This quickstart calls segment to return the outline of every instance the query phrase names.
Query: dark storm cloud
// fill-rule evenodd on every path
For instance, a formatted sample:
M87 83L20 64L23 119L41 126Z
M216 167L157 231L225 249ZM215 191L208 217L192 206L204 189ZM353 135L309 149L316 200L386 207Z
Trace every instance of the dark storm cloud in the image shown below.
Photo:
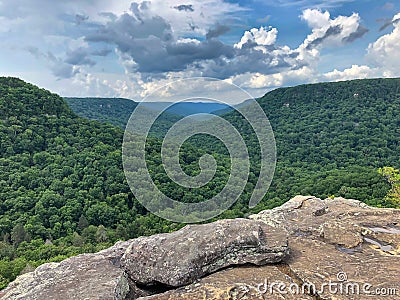
M343 42L348 43L350 43L362 37L367 33L369 32L369 29L361 25L359 25L356 31L352 33L347 37L346 36L343 40Z
M93 56L98 56L102 57L106 56L111 53L111 49L105 49L91 50L88 48L83 47L79 47L79 48L72 50L68 50L66 53L66 57L63 61L63 63L73 66L93 66L97 63L90 57Z
M218 24L216 26L208 31L206 35L206 39L216 38L226 33L230 30L230 27L224 25Z
M180 6L175 6L174 8L179 11L194 12L194 10L193 5L178 5Z
M271 74L290 69L296 69L296 66L287 62L286 61L287 56L277 56L272 54L273 45L269 51L266 53L249 47L240 49L235 49L234 59L228 60L220 58L200 64L199 67L202 71L203 75L206 76L222 79L228 78L228 77L245 73L254 73L261 72L264 74Z
M127 55L136 62L136 72L153 73L172 71L180 71L184 70L191 64L198 60L214 59L221 56L228 57L232 57L234 52L232 46L228 46L217 40L213 39L197 43L191 42L180 42L173 39L170 25L167 21L160 17L155 17L148 19L144 19L140 16L124 14L114 22L110 22L95 32L86 36L86 40L90 42L103 42L117 45L118 50L126 56ZM222 32L220 27L218 31L213 33L215 36L218 32Z
M253 48L258 45L247 45L240 50L217 39L221 35L228 31L229 27L218 24L207 33L205 41L176 40L173 36L170 24L164 19L160 17L144 18L140 13L140 7L138 11L134 6L135 15L125 14L114 21L109 22L86 36L85 41L92 42L108 43L116 46L126 67L129 72L140 72L143 77L153 77L161 73L194 70L200 71L205 75L215 76L222 78L247 72L272 72L288 66L283 57L272 55L273 47L268 48L268 54Z
M80 72L79 69L75 68L71 65L65 64L57 64L52 67L52 72L57 78L62 79L66 79L74 77L74 76Z
M65 58L64 62L71 65L85 65L92 66L96 64L90 57L90 54L86 48L81 47L74 50L67 51L66 56L66 60Z
M318 46L319 45L324 42L327 38L341 34L343 29L341 25L335 25L337 26L332 26L328 28L323 37L317 38L311 42L307 45L307 49L311 49Z
M140 21L137 17L142 18L141 16L135 16L125 13L114 21L110 21L105 25L100 26L86 36L85 40L92 42L99 42L114 43L124 52L128 51L136 41L146 39L157 38L163 41L169 41L172 37L172 33L170 25L162 18L157 16L150 19Z
M75 17L75 21L77 25L79 25L84 22L88 20L89 18L88 16L80 14L76 14Z

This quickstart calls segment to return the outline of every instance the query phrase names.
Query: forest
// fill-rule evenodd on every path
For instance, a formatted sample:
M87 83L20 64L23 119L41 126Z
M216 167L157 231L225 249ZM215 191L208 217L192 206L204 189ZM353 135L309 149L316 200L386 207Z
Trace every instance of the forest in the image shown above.
M73 105L57 95L16 78L0 78L0 289L4 287L18 275L31 270L42 263L60 260L79 253L98 251L116 242L144 235L177 230L184 225L164 220L148 212L133 196L126 181L122 166L121 151L125 124L134 108L130 100L112 99L113 110L96 110L79 98ZM235 218L278 206L298 194L310 194L323 198L338 196L357 199L377 207L400 207L399 193L400 179L400 79L370 79L331 83L321 83L274 90L257 100L266 113L274 130L278 153L277 167L271 187L261 203L252 209L248 209L248 201L259 172L259 148L251 128L237 112L228 112L222 116L235 126L244 137L251 156L251 172L245 189L238 201L218 218ZM185 142L180 150L180 159L186 174L195 175L199 172L198 160L205 153L212 155L218 163L218 170L210 183L200 189L189 189L178 186L169 179L161 164L160 149L165 129L180 117L168 113L146 143L146 158L151 176L161 190L172 198L184 202L200 202L218 193L226 182L230 167L230 160L222 143L214 138L198 134ZM111 104L104 98L100 108Z

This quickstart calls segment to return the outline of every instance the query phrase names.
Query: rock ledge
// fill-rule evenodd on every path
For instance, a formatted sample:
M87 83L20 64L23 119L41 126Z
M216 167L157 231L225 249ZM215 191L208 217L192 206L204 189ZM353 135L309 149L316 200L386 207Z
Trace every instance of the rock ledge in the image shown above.
M70 258L61 262L42 265L32 272L19 277L0 293L1 300L27 299L31 300L120 299L259 299L400 299L399 271L400 267L400 210L373 208L358 201L339 198L322 200L311 196L297 196L280 207L253 215L246 219L224 220L202 225L189 225L176 232L120 242L110 248L94 254L85 254ZM328 284L345 287L342 292L327 289ZM287 290L289 286L299 288L299 293ZM362 290L365 285L369 287L368 291ZM349 286L360 290L345 289Z

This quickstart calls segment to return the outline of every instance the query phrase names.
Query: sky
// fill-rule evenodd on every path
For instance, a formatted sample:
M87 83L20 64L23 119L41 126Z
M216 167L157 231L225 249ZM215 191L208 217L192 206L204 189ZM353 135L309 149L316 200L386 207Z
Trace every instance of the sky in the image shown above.
M122 97L139 101L173 80L195 77L212 77L237 85L254 97L258 97L275 88L315 82L347 80L359 78L400 77L400 1L304 0L151 0L147 1L115 0L0 0L0 76L14 76L64 96L83 97ZM188 85L179 88L190 90L202 88Z

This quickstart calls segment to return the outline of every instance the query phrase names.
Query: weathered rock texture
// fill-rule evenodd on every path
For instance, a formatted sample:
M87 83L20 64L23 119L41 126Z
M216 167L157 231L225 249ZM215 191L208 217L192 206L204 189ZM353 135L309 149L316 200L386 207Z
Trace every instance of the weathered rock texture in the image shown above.
M203 299L222 299L226 300L243 299L267 299L272 300L285 299L296 300L315 299L308 295L293 295L289 294L284 298L275 290L269 293L267 278L271 278L275 281L284 283L289 286L292 282L291 278L287 276L281 266L269 265L258 267L240 267L224 270L210 275L188 286L183 287L160 294L147 297L141 299L152 300L171 300L180 299L184 300Z
M400 210L371 208L358 201L339 198L322 200L314 197L297 196L282 206L250 216L250 220L241 219L220 221L205 225L192 225L174 233L141 238L119 244L96 254L81 255L56 264L45 264L33 272L21 276L3 292L2 300L20 299L138 299L167 300L178 299L379 299L400 299ZM289 254L285 245L288 238Z
M119 266L120 259L131 242L120 242L112 247L95 254L85 254L70 258L58 263L49 263L38 267L35 271L19 276L15 281L10 284L6 290L0 292L0 299L37 300L55 300L82 299L93 300L91 299L113 300L116 294L122 294L124 298L128 293L127 282L123 271Z
M400 210L372 208L358 201L339 198L323 200L313 197L297 196L282 206L269 211L250 216L251 219L261 220L274 227L288 231L289 237L290 256L285 262L292 275L303 283L309 282L315 285L319 299L400 299ZM344 293L338 292L329 293L329 287L322 288L324 284L335 283L339 289L341 283L344 288ZM368 296L366 292L379 293L389 288L397 291L396 295L380 295ZM354 283L355 288L360 287L360 295L353 295L350 291L346 292L346 287L349 291ZM364 283L372 286L367 291L362 291ZM394 291L386 291L390 293Z
M177 287L191 283L195 280L216 271L229 266L249 263L257 265L262 265L280 262L288 253L287 237L285 233L261 222L244 219L223 220L208 224L200 225L189 225L178 231L167 234L162 234L136 239L127 250L122 258L121 263L130 278L135 282L142 285L152 285L163 284L168 286Z

